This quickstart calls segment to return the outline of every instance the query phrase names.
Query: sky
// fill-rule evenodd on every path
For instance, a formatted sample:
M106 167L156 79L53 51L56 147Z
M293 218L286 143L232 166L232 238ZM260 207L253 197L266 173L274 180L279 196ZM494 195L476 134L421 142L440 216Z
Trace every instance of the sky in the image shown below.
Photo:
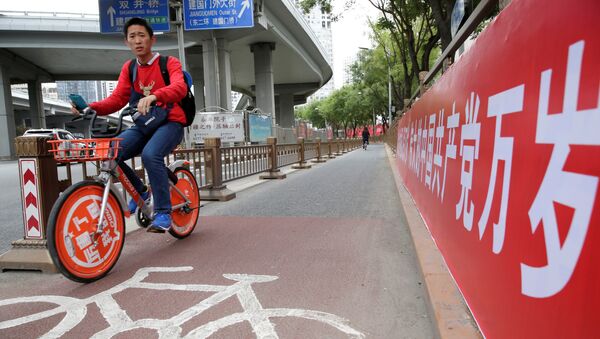
M332 23L333 49L334 50L333 65L335 83L334 84L335 88L340 88L343 84L344 67L346 60L357 54L359 47L364 47L368 48L372 47L369 38L368 18L374 19L377 15L377 10L372 7L368 0L356 0L354 6L347 11L343 11L344 5L348 0L333 0L333 13L338 14L342 12L341 18L336 22ZM12 1L2 0L0 6L0 10L5 11L32 11L82 13L98 14L98 0L30 0Z
M344 3L349 0L334 0L333 15L343 12L341 18L332 24L332 29L334 56L334 70L335 88L340 88L343 84L344 66L347 59L356 55L360 47L367 48L373 47L369 37L370 30L368 23L369 17L373 22L378 15L378 10L371 5L368 0L356 0L354 6L349 10L342 12L344 8Z

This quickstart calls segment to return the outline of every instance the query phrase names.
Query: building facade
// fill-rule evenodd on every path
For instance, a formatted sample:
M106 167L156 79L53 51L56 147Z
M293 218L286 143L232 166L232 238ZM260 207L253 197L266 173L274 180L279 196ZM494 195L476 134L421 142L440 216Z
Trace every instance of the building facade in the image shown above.
M60 100L69 102L70 101L68 97L69 94L78 94L82 96L86 102L92 102L97 101L102 99L102 81L56 81L57 89L57 93L59 101Z
M323 11L317 6L313 7L309 13L304 13L299 5L300 0L294 0L294 3L299 12L303 15L304 19L315 34L321 45L325 51L325 56L328 62L333 69L333 44L331 24L331 16ZM311 96L308 99L308 101L319 100L328 96L334 91L334 80L333 76L327 83Z

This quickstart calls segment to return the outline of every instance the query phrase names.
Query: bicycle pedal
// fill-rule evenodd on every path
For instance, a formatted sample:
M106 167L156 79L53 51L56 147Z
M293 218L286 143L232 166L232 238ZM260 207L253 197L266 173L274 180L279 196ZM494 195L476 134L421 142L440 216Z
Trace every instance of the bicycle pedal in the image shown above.
M150 233L164 233L167 232L163 229L157 228L155 228L151 226L147 228L147 232Z

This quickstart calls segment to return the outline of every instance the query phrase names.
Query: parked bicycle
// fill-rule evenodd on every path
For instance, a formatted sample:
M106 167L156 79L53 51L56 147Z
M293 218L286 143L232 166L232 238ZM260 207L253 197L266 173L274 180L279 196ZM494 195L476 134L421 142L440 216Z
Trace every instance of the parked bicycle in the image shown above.
M47 243L52 260L60 272L66 277L74 281L87 283L100 279L108 273L116 263L124 246L125 230L124 217L129 217L130 213L124 198L117 190L115 183L119 182L138 204L136 219L139 226L146 227L152 222L153 206L150 200L146 202L136 190L118 165L116 159L118 155L120 138L114 137L122 131L124 117L139 114L135 108L127 107L121 111L117 126L110 125L107 119L96 119L96 113L91 111L83 117L91 120L90 127L92 139L78 139L76 145L71 145L69 157L61 150L64 146L65 140L53 140L49 141L53 155L58 162L79 162L100 161L99 174L94 180L85 180L72 185L61 194L51 210L47 230ZM168 166L168 171L172 209L172 224L168 232L175 237L181 239L187 237L195 228L199 214L200 198L197 182L186 160L178 160Z

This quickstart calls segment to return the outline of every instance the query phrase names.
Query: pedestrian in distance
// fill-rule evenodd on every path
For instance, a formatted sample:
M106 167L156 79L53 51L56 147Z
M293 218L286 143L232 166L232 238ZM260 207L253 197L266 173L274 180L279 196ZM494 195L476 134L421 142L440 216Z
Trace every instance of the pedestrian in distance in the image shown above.
M186 122L185 114L179 103L188 91L180 61L173 56L166 59L170 84L166 86L159 64L160 54L152 51L156 38L150 25L143 18L132 18L124 24L125 44L129 47L135 58L124 63L121 69L116 88L112 94L105 99L89 104L89 109L96 111L98 115L107 115L119 110L127 104L131 107L137 107L137 111L141 114L140 118L159 122L151 129L137 123L119 135L122 139L117 160L120 167L144 200L150 199L150 191L125 161L140 154L148 176L154 201L154 216L148 232L158 232L162 233L170 228L172 223L171 207L167 169L163 159L176 148L183 138L183 126ZM129 209L132 214L137 210L137 203L132 199L129 203ZM76 115L80 114L81 107L73 107L72 112Z
M362 132L363 145L363 149L366 150L369 143L370 132L369 131L367 127L365 126Z

